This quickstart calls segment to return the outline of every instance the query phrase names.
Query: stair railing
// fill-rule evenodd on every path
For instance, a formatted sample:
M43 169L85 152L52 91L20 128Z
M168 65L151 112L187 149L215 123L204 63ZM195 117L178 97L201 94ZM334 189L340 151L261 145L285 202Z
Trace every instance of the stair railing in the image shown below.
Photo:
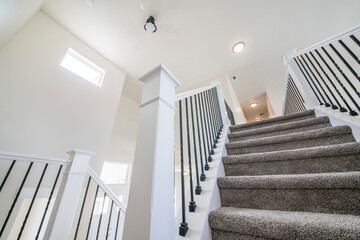
M123 222L126 209L116 196L105 184L89 166L90 157L95 153L81 150L74 150L72 160L39 157L30 155L0 152L1 180L0 190L1 212L0 222L1 226L0 239L19 239L23 238L30 239L121 239ZM29 204L25 203L28 198Z
M319 104L341 112L347 112L351 116L357 116L360 111L360 24L334 36L301 51L292 51L282 55L282 60L287 69L287 81L292 81L287 83L287 86L293 85L299 89L300 96L304 99L304 106L307 108L312 108ZM295 104L300 105L298 101L284 104L284 112L300 111L303 106L295 106Z

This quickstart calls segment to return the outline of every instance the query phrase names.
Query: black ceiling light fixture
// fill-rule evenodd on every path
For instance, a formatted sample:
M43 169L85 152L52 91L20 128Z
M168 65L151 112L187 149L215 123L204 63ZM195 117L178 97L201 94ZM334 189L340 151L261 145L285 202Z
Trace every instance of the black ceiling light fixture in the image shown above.
M152 32L152 33L156 32L157 28L155 24L155 20L153 16L150 16L147 20L146 24L144 25L144 29L148 32Z

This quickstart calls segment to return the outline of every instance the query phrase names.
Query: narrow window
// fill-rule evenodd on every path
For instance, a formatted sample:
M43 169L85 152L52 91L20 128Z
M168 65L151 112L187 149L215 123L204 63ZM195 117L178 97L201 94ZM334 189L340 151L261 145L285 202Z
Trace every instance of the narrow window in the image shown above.
M61 62L60 65L61 66L81 77L91 82L99 87L101 87L105 74L105 70L104 70L83 56L77 52L70 48L69 48L66 53Z

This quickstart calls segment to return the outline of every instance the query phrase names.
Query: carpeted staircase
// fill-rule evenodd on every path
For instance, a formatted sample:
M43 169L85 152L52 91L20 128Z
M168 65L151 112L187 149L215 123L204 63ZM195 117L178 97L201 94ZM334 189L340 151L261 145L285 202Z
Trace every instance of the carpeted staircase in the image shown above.
M313 109L302 112L230 127L229 141L226 145L228 156L223 158L226 177L217 179L221 197L222 207L209 214L209 223L212 230L212 240L273 239L360 239L360 143L356 143L349 126L332 127L327 117L320 117L316 118Z

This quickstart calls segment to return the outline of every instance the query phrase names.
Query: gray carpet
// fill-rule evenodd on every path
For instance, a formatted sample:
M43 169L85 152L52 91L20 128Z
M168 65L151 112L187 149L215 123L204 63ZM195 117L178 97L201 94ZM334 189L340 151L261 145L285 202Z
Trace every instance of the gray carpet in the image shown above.
M348 126L331 127L329 119L325 117L316 118L312 110L282 116L261 121L232 126L229 141L226 145L228 156L223 158L224 167L226 176L218 179L218 186L220 191L222 207L209 214L209 223L212 230L212 239L216 240L245 239L360 239L360 143L356 143Z

